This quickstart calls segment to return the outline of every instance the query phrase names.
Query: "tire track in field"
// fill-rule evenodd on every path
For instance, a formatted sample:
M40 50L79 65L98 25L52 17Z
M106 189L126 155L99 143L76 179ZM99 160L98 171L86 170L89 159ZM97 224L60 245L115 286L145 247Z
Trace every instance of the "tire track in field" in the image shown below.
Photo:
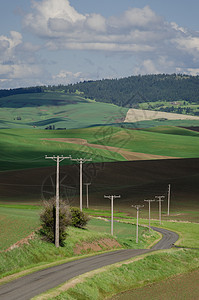
M141 160L164 159L171 159L175 157L164 156L160 155L147 154L145 153L133 152L129 151L122 148L104 145L103 145L88 143L86 139L76 138L42 138L42 140L56 141L59 142L71 143L75 144L82 145L93 148L106 150L118 153L119 154L125 158L125 159L130 161Z

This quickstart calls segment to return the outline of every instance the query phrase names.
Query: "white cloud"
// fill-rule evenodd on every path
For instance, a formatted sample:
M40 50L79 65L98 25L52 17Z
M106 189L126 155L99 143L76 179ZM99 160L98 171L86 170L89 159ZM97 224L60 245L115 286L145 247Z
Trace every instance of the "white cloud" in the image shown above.
M120 30L126 28L147 28L145 27L151 28L155 26L153 25L161 24L163 21L163 19L155 14L148 5L143 8L131 8L123 13L121 16L117 17L114 16L109 19L109 23L111 27L116 28Z
M177 44L178 49L180 49L182 51L195 55L199 56L199 37L189 36L185 36L180 38L175 39L175 41Z
M64 30L69 26L64 26L67 24L71 26L77 23L86 19L86 17L80 14L72 7L70 5L69 1L65 0L44 0L40 2L33 1L32 4L33 12L26 15L24 19L24 26L36 34L40 36L45 36L54 37L59 36L57 29ZM55 26L55 22L58 22L57 26Z
M63 70L62 69L59 73L53 76L53 82L55 82L61 84L66 84L73 83L85 80L85 79L87 76L88 75L81 73L83 72L78 72L74 73L69 71Z
M22 36L19 32L13 31L10 32L10 37L9 37L2 35L0 37L0 51L1 55L0 60L7 59L7 60L11 58L14 54L15 47L22 43Z
M9 36L3 36L5 35L0 36L0 82L9 82L13 79L24 79L30 77L35 78L41 75L41 67L35 63L33 52L39 49L39 46L34 46L30 43L23 43L23 39L21 33L15 31L11 31Z
M33 11L24 18L24 27L40 37L44 37L48 40L47 45L52 49L77 49L115 51L142 51L151 51L153 48L152 42L162 40L165 38L161 34L159 29L161 26L165 28L164 20L158 16L147 6L142 9L134 8L128 10L118 17L105 18L99 14L95 13L83 15L78 13L70 4L68 0L56 0L56 5L54 0L44 0L40 2L33 1Z
M95 78L99 74L97 70L99 63L101 68L100 73L101 77L109 76L107 64L101 59L105 55L111 57L110 64L114 64L114 56L117 67L117 78L120 73L118 61L121 61L121 72L122 77L128 69L128 75L136 74L157 73L186 72L192 74L198 74L199 64L199 33L186 29L174 22L169 23L164 18L160 16L148 6L141 8L130 8L117 16L105 17L96 12L88 14L82 14L73 8L68 0L33 0L30 13L23 16L23 27L27 32L32 34L39 39L39 46L28 42L24 42L21 33L15 31L11 31L9 36L4 35L0 36L0 74L1 82L9 81L15 78L19 83L21 79L29 78L36 80L33 82L40 82L46 84L56 82L67 83L90 79L95 75ZM88 55L95 55L95 66L87 73L83 72L72 72L72 67L64 69L64 64L67 63L67 51L65 60L59 72L58 66L63 56L64 50L69 50L69 57L71 57L72 50L84 51L82 57ZM50 67L52 72L56 72L56 75L44 74L44 67L50 64L49 59L54 60L55 65ZM53 58L53 51L60 51L62 57ZM81 61L78 66L80 70L85 67ZM45 66L43 65L42 56L47 53L45 59ZM126 64L125 59L132 62L130 64ZM97 57L100 51L101 60ZM89 54L91 49L94 54ZM125 61L125 68L122 64ZM76 60L74 63L77 67Z
M174 22L169 23L164 20L164 18L158 15L148 6L141 8L130 8L118 16L114 16L106 18L99 14L95 13L83 15L77 12L70 4L69 0L43 0L41 1L33 1L32 11L24 19L24 27L32 32L39 37L44 39L46 48L53 51L66 49L102 51L120 53L128 53L134 55L136 59L140 62L140 69L144 70L165 72L166 70L174 72L180 67L186 67L186 60L195 59L199 57L199 38ZM160 63L161 57L166 57L167 64Z
M97 32L106 32L106 19L102 16L98 14L94 14L94 13L90 15L87 16L89 17L87 17L85 22L88 28Z

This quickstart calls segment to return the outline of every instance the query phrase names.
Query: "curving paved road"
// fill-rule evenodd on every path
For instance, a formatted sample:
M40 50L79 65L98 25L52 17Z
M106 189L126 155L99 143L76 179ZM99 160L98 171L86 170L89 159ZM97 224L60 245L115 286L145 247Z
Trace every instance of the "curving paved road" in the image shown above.
M58 266L51 267L28 275L15 280L9 283L0 286L0 300L25 300L29 299L61 284L74 277L93 270L109 265L126 260L139 255L161 249L167 249L171 248L178 238L177 234L168 230L154 227L151 227L155 230L161 233L163 237L153 248L149 249L131 249L119 250L111 252L105 253L90 257L81 259L63 264Z
M168 249L172 247L173 247L174 243L178 240L179 236L177 233L164 229L155 227L150 227L154 230L162 234L162 238L157 244L152 247L153 250Z

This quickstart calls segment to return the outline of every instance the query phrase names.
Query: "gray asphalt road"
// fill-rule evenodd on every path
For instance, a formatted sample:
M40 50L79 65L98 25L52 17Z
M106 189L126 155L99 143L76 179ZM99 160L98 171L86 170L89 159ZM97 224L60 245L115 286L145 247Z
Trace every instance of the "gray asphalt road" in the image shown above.
M162 238L153 248L154 250L167 249L171 248L176 241L177 241L179 237L177 233L164 229L155 227L150 227L154 230L161 233L162 234Z
M23 277L1 286L0 289L0 300L24 300L29 299L61 284L74 277L82 274L102 267L108 265L113 264L117 262L123 261L142 254L154 251L154 250L171 248L173 243L178 239L178 235L176 233L163 229L153 227L153 229L163 234L163 238L151 249L128 249L115 251L94 256L77 260L77 261L70 262L57 266L45 269L31 274Z

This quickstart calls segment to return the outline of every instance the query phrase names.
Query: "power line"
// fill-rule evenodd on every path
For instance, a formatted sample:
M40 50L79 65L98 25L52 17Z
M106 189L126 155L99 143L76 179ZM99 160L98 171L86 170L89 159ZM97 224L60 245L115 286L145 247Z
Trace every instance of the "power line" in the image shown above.
M169 217L170 211L170 202L171 188L171 184L169 184L168 187L168 210L167 214Z
M58 155L58 156L53 155L52 157L48 157L46 154L45 159L50 159L54 160L57 164L56 182L56 216L55 233L55 246L58 247L59 247L59 163L65 159L71 159L71 156L67 157L61 156Z
M111 200L111 235L113 235L113 201L115 198L119 198L122 196L118 195L104 195L104 198L107 198Z
M86 187L86 192L87 206L87 210L89 207L88 194L88 186L92 184L90 183L84 183L84 184Z
M136 208L137 212L137 219L136 234L136 243L138 243L138 224L139 212L140 208L144 207L144 205L132 205L132 207Z
M155 201L159 202L159 220L161 226L161 202L165 200L162 199L166 197L164 196L156 196L154 197L159 199Z
M88 159L84 158L75 158L77 159L69 158L73 161L75 161L79 163L80 165L80 211L82 211L82 167L83 163L87 162L88 161L92 161L92 158Z
M149 233L150 231L150 206L151 202L154 202L156 200L154 199L150 200L145 200L143 201L148 202L149 206Z

